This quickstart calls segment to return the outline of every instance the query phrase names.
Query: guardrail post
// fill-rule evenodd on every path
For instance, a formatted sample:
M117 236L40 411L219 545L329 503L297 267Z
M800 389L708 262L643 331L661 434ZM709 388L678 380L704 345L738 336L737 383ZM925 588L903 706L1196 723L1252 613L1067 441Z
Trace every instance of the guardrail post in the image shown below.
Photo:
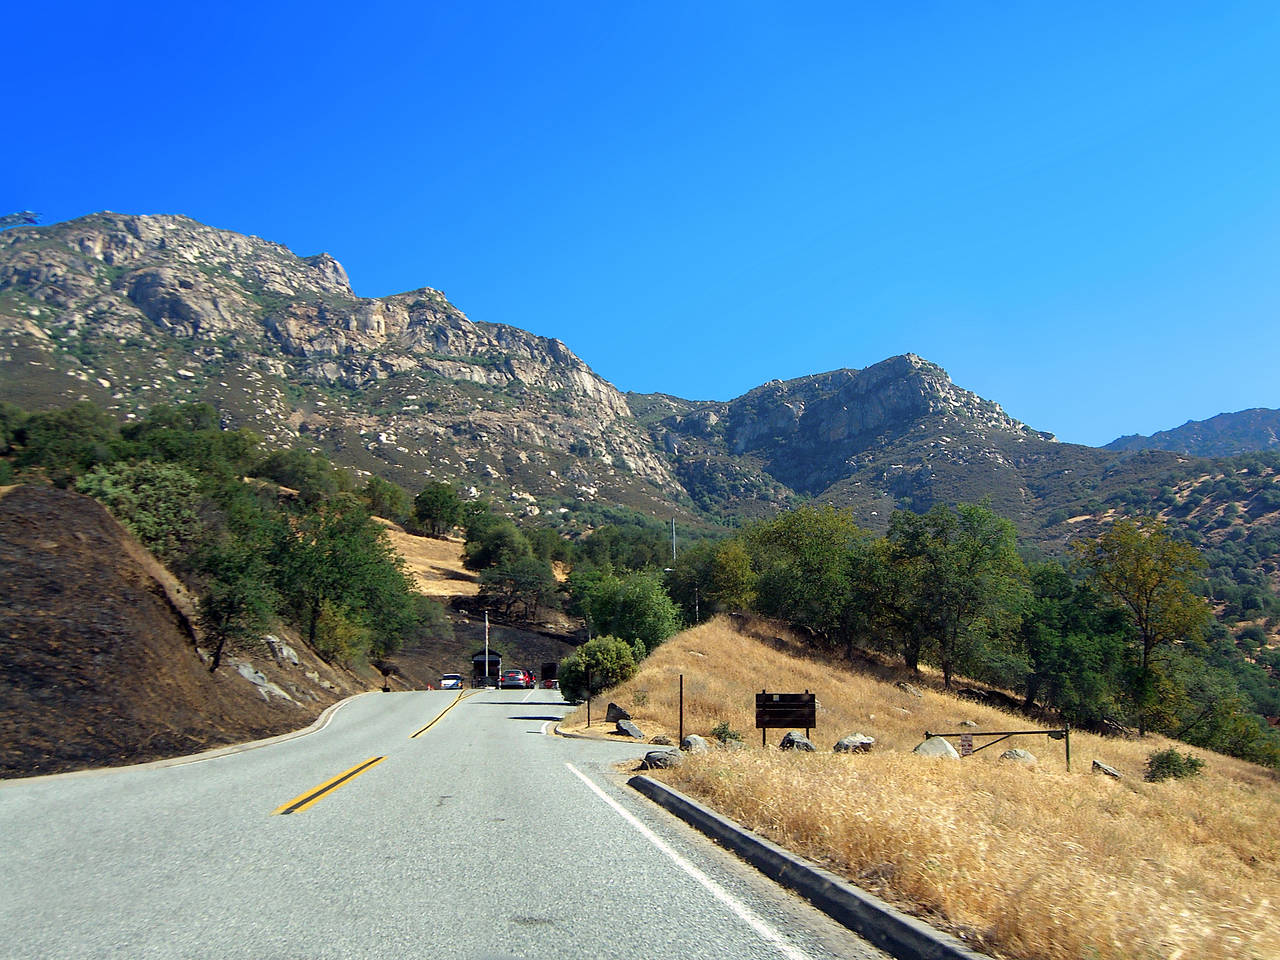
M679 674L679 744L683 744L684 738L684 709L683 704L684 696L684 679L683 674Z

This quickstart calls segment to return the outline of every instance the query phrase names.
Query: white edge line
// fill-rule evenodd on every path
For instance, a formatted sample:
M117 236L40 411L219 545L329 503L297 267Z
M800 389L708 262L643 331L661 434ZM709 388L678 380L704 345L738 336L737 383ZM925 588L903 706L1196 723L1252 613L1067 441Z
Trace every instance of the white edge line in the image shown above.
M722 887L673 849L637 818L609 796L594 782L570 763L566 762L565 766L646 839L690 876L698 882L762 938L790 960L809 960L808 956L788 942L785 938L747 906L736 899Z

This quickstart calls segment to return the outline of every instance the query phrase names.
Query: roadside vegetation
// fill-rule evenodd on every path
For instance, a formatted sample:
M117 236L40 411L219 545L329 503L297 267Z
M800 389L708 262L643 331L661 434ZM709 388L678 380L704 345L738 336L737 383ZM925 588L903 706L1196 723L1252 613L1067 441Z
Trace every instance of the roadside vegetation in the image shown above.
M1189 960L1275 958L1280 936L1273 891L1280 889L1280 783L1274 773L1239 760L1195 749L1183 752L1178 767L1196 766L1195 775L1152 782L1144 779L1152 763L1163 770L1174 743L1158 735L1136 738L1103 737L1073 730L1071 773L1066 770L1063 744L1039 736L1018 738L959 761L913 755L925 731L1036 729L1026 718L948 693L940 672L926 666L917 674L879 655L834 665L801 636L766 621L721 617L671 638L641 663L632 678L608 692L647 734L677 733L679 676L684 674L685 732L741 740L745 749L715 749L655 775L748 827L990 951L1027 960L1178 958ZM754 694L763 689L817 694L816 753L782 752L775 746L785 731L770 731L766 750L754 725ZM834 741L857 731L877 739L867 754L834 754ZM998 758L1009 745L1029 749L1039 760L1033 768ZM1090 771L1095 759L1121 772L1120 781ZM896 685L908 679L920 697ZM582 708L567 723L585 723Z
M260 637L282 623L290 625L326 660L355 665L390 654L407 641L449 630L441 605L415 591L382 526L372 520L371 509L395 502L395 490L371 481L362 493L349 475L318 455L304 450L263 450L260 438L248 430L221 430L214 410L206 404L154 405L143 419L123 425L88 403L49 413L28 413L6 404L0 411L0 469L6 482L50 482L95 497L199 595L199 621L211 650L210 669L216 672L227 650L259 643Z

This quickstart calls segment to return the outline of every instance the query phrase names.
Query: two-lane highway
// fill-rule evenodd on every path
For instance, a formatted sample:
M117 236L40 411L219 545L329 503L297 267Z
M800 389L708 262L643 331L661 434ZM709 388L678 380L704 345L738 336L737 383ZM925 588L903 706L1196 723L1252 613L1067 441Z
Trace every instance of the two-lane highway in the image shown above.
M483 958L882 957L875 950L768 882L620 784L613 764L643 754L645 745L559 739L544 730L568 709L553 691L484 691L369 694L345 703L323 730L285 742L179 766L138 768L0 784L0 858L4 863L0 907L0 955L7 957Z

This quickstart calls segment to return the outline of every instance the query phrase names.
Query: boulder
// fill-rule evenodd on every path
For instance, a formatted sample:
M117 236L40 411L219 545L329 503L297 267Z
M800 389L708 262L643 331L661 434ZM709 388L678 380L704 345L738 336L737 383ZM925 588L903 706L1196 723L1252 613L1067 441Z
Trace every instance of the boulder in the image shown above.
M639 740L644 740L645 736L642 732L632 721L623 719L617 722L616 727L617 732Z
M841 753L868 752L875 743L875 738L858 733L854 733L839 740L834 746L834 752Z
M654 745L663 745L668 746L673 745L673 741L666 735L659 734L652 737L649 742Z
M1031 766L1038 764L1037 758L1030 752L1026 750L1017 748L1013 748L1005 751L1000 755L1000 760L1007 760L1022 763Z
M611 702L608 705L606 715L606 722L615 722L632 720L630 713L615 703Z
M680 745L681 749L693 754L704 754L709 752L710 748L707 740L701 736L694 734L690 734L684 738Z
M979 726L977 723L971 720L963 720L959 725L963 727L972 728Z
M683 759L677 750L660 750L647 752L640 765L640 769L662 769L677 766L681 763Z
M300 664L298 655L292 647L274 635L267 634L264 638L270 652L276 661L282 663L286 662L296 666Z
M1122 774L1114 768L1102 763L1096 759L1092 763L1092 772L1099 773L1115 779L1122 779Z
M782 739L780 743L780 748L784 750L796 750L804 752L816 752L816 746L807 738L796 731L789 731Z
M960 755L952 745L944 738L935 736L928 739L917 746L913 752L924 756L947 757L959 760Z
M921 690L913 685L904 681L899 681L896 685L899 689L914 697L921 699L923 698L923 694Z

